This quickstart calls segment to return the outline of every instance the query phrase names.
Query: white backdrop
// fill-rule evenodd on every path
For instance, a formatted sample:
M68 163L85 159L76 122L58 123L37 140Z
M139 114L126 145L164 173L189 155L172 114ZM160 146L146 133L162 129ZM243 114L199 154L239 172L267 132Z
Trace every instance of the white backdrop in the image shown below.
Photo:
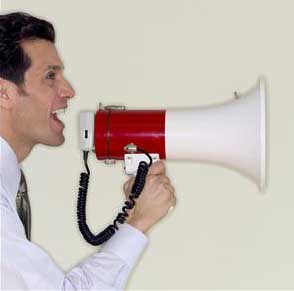
M66 143L59 148L37 147L23 164L27 176L33 213L32 240L47 251L65 272L97 249L84 242L77 228L75 212L79 174L83 167L81 154L78 148L78 111L87 109L96 110L99 102L106 104L123 104L130 108L170 108L180 106L195 106L215 103L232 98L232 92L245 90L254 84L259 73L265 75L268 83L269 155L268 187L265 195L260 195L254 184L237 173L217 166L179 162L167 162L168 172L177 190L178 203L174 212L151 231L149 246L129 280L128 289L271 289L294 288L293 272L294 266L294 233L293 229L294 213L293 159L294 137L293 127L294 115L293 81L294 65L293 16L294 2L290 0L236 0L129 1L72 1L2 0L2 12L25 11L53 22L57 32L57 45L66 67L66 75L73 85L77 93L76 98L72 100L64 118L66 125ZM121 162L112 167L97 162L93 155L90 160L92 175L89 199L88 215L92 229L99 230L111 221L123 201L122 184L126 179Z

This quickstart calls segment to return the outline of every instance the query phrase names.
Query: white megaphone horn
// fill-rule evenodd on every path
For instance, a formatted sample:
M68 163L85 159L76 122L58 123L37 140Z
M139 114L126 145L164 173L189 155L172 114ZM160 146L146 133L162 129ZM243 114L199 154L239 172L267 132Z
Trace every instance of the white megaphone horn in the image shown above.
M264 189L266 178L266 87L264 78L260 78L253 88L242 94L237 94L234 99L222 104L203 107L184 109L150 110L128 110L120 106L112 106L100 107L96 113L87 111L80 113L80 146L83 151L95 151L97 159L109 162L119 159L125 159L126 173L132 173L136 170L137 166L143 155L134 153L137 147L143 148L147 152L152 154L153 159L165 159L188 160L213 163L236 170L254 181L260 190Z

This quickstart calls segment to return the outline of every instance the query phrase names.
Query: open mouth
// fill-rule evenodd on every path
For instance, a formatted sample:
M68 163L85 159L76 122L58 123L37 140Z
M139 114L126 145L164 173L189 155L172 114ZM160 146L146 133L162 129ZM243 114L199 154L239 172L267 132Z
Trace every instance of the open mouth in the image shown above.
M62 116L65 112L65 108L60 108L62 109L58 109L51 112L50 116L51 118L58 126L63 128L64 127L64 123L59 119L61 115Z

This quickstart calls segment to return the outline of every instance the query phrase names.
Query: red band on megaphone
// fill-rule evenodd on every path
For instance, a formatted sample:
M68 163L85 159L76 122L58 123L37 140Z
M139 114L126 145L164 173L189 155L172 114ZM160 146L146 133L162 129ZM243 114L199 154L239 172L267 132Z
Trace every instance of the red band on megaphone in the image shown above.
M132 142L139 147L150 153L158 153L161 159L166 158L165 149L165 110L100 110L96 112L95 121L95 150L97 159L124 159L124 147Z

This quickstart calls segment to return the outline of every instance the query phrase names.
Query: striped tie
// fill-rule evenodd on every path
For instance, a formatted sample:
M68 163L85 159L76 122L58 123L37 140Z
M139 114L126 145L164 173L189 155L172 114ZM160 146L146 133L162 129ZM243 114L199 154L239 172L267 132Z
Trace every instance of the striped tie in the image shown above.
M29 199L28 194L27 186L24 174L23 173L21 169L21 178L19 187L16 199L16 205L18 214L23 225L24 226L27 239L30 240L31 238L31 212Z

